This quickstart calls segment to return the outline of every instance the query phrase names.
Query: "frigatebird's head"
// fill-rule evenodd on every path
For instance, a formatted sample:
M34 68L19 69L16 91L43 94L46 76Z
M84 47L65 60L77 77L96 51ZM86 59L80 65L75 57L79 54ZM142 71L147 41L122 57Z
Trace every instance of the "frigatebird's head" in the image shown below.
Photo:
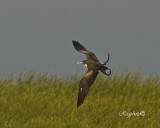
M87 67L87 64L86 60L84 60L80 62L77 62L77 64L84 64L85 67Z

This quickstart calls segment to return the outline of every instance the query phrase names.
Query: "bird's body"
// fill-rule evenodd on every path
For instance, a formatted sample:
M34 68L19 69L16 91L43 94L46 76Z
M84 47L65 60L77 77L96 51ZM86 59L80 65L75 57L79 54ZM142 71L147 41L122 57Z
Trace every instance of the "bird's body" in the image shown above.
M87 59L82 61L81 63L83 63L86 67L87 65L88 70L84 76L82 78L80 82L79 87L78 96L77 107L81 105L83 102L88 93L89 89L95 80L100 70L104 75L110 75L111 73L111 72L109 68L103 65L107 65L106 64L109 60L109 53L108 56L108 60L103 63L99 63L99 61L97 57L96 58L95 54L89 51L83 46L78 42L77 41L73 41L73 44L75 48L78 52L84 53L87 57ZM109 70L110 72L108 73L104 72L107 70Z

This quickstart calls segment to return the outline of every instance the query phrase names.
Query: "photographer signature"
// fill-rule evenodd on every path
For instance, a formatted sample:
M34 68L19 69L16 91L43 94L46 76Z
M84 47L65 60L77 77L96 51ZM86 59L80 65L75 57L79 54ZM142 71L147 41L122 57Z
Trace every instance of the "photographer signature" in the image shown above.
M145 111L138 112L132 111L134 112L121 111L117 114L120 116L126 116L128 118L135 116L145 116Z

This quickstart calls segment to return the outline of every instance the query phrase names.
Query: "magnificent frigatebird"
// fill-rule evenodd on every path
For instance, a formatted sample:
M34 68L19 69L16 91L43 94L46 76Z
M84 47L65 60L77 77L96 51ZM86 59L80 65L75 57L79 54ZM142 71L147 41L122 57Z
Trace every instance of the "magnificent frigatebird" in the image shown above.
M105 66L108 61L109 61L110 55L109 53L108 55L108 59L103 63L99 63L99 60L98 59L93 52L88 51L86 48L77 41L72 41L75 48L78 52L84 53L87 57L87 59L82 61L83 62L77 62L77 64L80 64L81 63L88 68L88 70L82 78L80 82L79 87L78 96L77 107L81 105L83 102L85 98L86 97L89 90L89 89L95 80L100 70L104 75L110 76L109 75L111 74L111 70L107 67ZM109 73L108 73L104 71L109 70Z

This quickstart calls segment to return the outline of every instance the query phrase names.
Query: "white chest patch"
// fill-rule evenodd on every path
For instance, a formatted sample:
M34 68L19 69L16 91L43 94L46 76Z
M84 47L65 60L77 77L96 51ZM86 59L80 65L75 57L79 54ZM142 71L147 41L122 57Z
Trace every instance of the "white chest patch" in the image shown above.
M82 89L81 87L81 91L82 93Z
M84 64L85 67L87 67L87 64Z

